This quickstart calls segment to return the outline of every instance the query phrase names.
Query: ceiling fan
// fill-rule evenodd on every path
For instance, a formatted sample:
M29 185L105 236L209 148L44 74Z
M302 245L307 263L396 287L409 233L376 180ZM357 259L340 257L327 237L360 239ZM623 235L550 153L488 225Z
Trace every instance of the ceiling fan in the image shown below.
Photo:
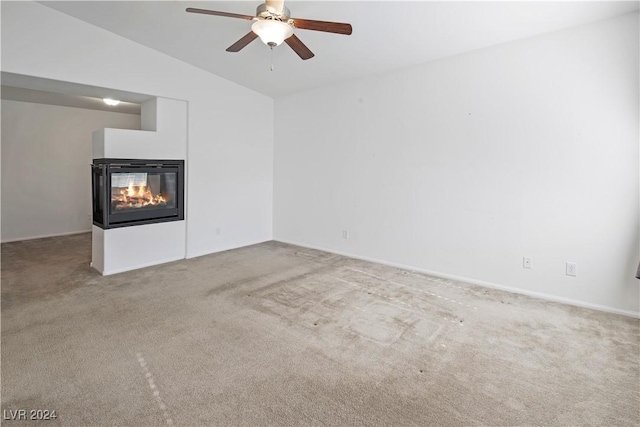
M294 33L294 28L349 35L353 32L351 24L294 18L290 18L290 10L284 6L284 0L266 0L264 4L258 5L255 16L187 7L186 12L236 18L254 21L251 27L252 30L225 50L229 52L238 52L258 37L268 46L272 49L285 41L304 61L311 58L315 55Z

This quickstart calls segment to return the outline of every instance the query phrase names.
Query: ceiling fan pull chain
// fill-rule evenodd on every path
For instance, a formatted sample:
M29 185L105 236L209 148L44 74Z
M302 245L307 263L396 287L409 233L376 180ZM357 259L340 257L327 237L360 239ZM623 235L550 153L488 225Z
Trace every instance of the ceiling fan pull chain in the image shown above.
M273 61L273 45L270 45L270 54L271 62L270 71L272 71L274 70Z
M273 45L270 45L270 56L271 62L270 71L272 71L274 70L273 61Z

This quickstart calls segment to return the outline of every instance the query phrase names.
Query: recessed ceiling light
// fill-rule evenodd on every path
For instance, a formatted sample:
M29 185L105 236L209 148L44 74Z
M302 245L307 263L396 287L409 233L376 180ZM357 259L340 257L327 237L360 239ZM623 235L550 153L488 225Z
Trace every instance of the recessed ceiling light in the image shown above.
M118 100L116 100L108 98L104 98L103 100L107 105L111 106L115 106L119 104L121 102Z

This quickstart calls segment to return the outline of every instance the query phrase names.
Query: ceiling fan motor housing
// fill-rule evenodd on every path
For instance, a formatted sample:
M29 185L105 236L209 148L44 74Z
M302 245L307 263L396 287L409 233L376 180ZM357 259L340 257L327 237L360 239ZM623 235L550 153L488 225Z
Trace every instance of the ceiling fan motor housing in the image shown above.
M267 9L266 3L259 5L256 9L256 17L264 19L268 19L279 20L285 22L289 20L290 16L290 12L288 8L282 5L282 13L278 14L271 11Z

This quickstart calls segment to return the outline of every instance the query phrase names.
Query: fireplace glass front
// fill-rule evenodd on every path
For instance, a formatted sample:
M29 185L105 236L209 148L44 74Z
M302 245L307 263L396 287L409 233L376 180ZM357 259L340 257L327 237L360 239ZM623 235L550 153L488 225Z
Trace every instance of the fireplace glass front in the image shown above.
M184 161L172 160L136 160L114 159L95 159L92 166L93 206L93 223L104 229L179 220L184 219L183 201L184 197Z

